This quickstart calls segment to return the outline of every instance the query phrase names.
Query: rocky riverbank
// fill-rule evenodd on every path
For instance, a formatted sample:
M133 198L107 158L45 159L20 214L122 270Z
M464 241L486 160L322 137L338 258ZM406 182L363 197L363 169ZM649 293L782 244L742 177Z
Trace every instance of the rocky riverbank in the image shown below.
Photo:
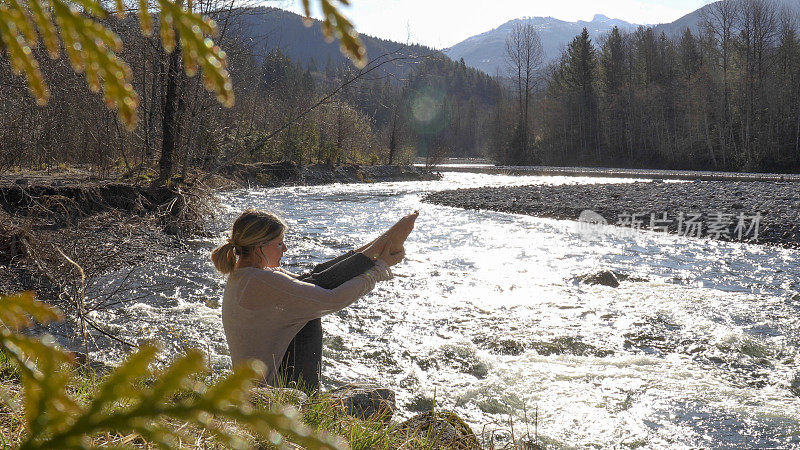
M433 193L426 196L424 201L447 206L480 210L489 210L559 219L609 223L623 227L682 234L697 237L772 244L800 249L800 185L790 182L731 181L700 181L680 183L654 181L613 184L541 185L510 187L464 189ZM583 213L588 210L597 214Z
M233 164L220 170L220 174L227 178L242 184L254 184L264 186L305 185L317 185L337 183L381 182L396 181L416 181L441 179L441 175L435 172L428 171L421 167L388 165L368 166L362 166L354 164L333 165L316 164L300 166L292 162L282 162L280 163Z

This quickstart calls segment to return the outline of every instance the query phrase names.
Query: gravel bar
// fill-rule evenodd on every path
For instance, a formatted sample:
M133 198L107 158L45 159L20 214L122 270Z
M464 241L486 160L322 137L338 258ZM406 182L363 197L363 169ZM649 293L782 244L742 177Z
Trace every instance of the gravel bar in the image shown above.
M800 186L793 182L737 181L698 181L686 183L669 183L653 181L609 184L545 185L459 189L428 194L422 201L447 206L478 210L488 210L567 220L578 220L584 210L589 210L598 214L610 224L633 228L649 229L731 241L744 241L800 248ZM755 234L754 222L759 226Z
M662 179L697 181L775 181L800 182L800 174L790 174L768 173L679 170L641 169L578 167L530 166L503 166L481 165L464 166L443 164L436 166L434 170L441 172L462 172L536 176L585 176L598 177Z

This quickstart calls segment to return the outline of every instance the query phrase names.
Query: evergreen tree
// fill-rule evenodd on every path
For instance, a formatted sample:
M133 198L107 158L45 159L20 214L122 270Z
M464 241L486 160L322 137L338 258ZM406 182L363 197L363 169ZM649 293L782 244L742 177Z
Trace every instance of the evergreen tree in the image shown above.
M602 94L600 111L601 132L604 146L611 159L623 158L625 151L626 109L627 105L625 93L626 75L626 51L622 36L618 27L614 27L602 47L600 57L600 87Z
M681 75L684 81L689 81L698 71L702 64L702 58L699 50L697 41L689 28L687 28L682 35L679 44L679 59Z
M596 65L597 67L596 53L586 28L584 28L581 34L573 39L567 48L565 57L562 64L562 80L569 94L571 111L577 119L577 128L576 143L582 155L588 156L593 155L596 162L600 160L600 148L597 133L597 105L595 91Z

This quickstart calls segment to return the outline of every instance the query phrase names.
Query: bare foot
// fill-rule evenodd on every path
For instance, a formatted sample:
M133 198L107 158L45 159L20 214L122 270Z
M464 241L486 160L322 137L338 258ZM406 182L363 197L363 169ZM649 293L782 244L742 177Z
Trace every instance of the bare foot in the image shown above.
M386 236L386 238L390 240L395 248L401 248L408 237L413 230L416 220L419 215L419 211L414 211L414 212L403 217L386 232L382 237Z
M419 211L415 211L414 213L407 215L402 218L385 232L369 244L363 247L361 251L374 259L374 255L378 255L387 243L391 243L394 248L402 248L405 241L413 229L415 221L419 214Z

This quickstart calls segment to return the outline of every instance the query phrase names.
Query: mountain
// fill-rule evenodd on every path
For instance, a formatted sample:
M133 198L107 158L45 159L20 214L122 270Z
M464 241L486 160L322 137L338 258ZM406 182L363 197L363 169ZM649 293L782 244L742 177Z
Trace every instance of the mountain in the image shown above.
M663 32L670 37L676 37L688 28L694 33L698 32L699 24L702 19L703 12L713 8L715 4L720 2L715 2L704 6L699 9L688 14L670 23L661 24L654 26L654 32L658 35ZM800 15L800 0L772 0L773 7L778 11L778 18L782 10L787 9L795 14Z
M568 22L550 17L530 17L511 20L494 29L469 38L443 51L447 56L456 61L463 58L466 65L483 71L492 75L505 73L505 41L507 36L516 25L529 23L535 27L541 38L543 47L545 63L556 59L569 42L585 28L589 31L591 37L595 39L608 32L616 26L621 30L634 31L639 26L617 19L612 19L600 14L596 14L591 21Z
M483 71L492 75L505 74L505 39L517 23L531 23L540 34L543 46L545 63L555 60L570 41L586 27L594 41L617 26L623 31L633 31L640 26L617 19L611 19L598 13L591 21L568 22L550 17L531 17L512 20L494 29L469 38L443 51L448 56L454 60L464 59L466 65ZM703 11L713 7L714 3L711 3L670 23L657 24L653 27L657 36L663 32L669 37L676 37L688 28L696 33ZM800 0L771 0L775 9L779 12L786 8L800 16Z
M327 42L322 33L319 21L314 20L310 27L305 25L302 16L285 10L269 7L256 7L252 8L241 8L236 15L238 33L245 46L250 47L259 64L269 52L277 49L294 61L302 63L306 67L321 71L327 68L335 68L349 61L340 53L338 41ZM394 56L420 56L438 52L430 48L419 45L407 45L362 34L360 36L365 46L369 59L375 59L382 55L397 51ZM404 77L414 65L403 61L399 61L381 67L395 77Z

